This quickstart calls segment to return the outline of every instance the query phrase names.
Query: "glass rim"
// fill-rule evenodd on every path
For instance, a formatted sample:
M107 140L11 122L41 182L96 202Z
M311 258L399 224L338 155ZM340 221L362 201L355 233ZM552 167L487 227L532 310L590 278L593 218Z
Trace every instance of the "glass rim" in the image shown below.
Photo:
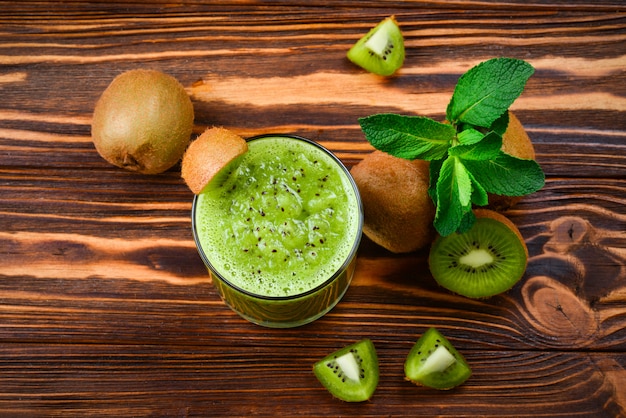
M315 287L304 292L285 296L278 296L262 295L242 288L232 283L219 272L217 270L211 262L202 247L197 230L196 212L199 195L195 194L193 199L191 215L192 231L197 250L202 260L210 270L212 274L217 275L222 282L233 289L244 294L249 297L269 301L286 301L299 299L315 293L326 287L334 281L345 272L356 255L362 238L362 230L364 219L364 214L362 202L358 188L350 172L340 159L331 151L322 145L310 139L300 136L292 134L267 133L246 138L246 142L271 137L284 137L299 140L310 144L315 147L320 149L330 157L340 168L344 173L349 182L352 187L356 200L358 213L357 226L357 230L352 247L346 258L340 267L326 280Z

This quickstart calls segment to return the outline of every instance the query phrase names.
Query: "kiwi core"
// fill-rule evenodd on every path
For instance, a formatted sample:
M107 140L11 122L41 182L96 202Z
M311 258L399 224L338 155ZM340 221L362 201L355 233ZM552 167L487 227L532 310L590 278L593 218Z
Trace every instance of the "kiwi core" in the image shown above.
M450 353L446 347L440 345L426 360L423 365L421 369L421 374L425 375L436 372L442 372L456 362L455 357Z
M393 29L394 23L392 20L387 20L380 26L379 30L374 33L365 44L365 47L380 57L384 57L385 53L389 43L389 38L387 32Z
M347 353L337 358L336 362L340 367L346 376L350 379L358 382L360 379L360 368L354 355L352 352L347 352Z
M459 261L464 264L476 269L490 264L494 262L494 258L489 252L484 249L477 249L471 251L466 255L460 257Z

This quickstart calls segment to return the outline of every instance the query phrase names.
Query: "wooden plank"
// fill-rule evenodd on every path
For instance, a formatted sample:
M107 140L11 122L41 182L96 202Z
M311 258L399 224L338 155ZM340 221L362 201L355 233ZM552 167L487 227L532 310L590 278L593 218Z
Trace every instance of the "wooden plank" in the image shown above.
M220 416L267 416L275 414L329 416L343 415L370 416L398 415L407 416L467 416L478 410L481 416L556 417L602 417L619 416L624 392L616 393L608 383L623 384L616 377L615 371L626 359L623 355L573 352L550 353L510 351L491 352L471 351L465 353L469 362L476 365L472 379L461 388L442 393L403 381L403 359L410 346L378 340L382 374L379 387L370 401L363 404L349 404L330 398L314 377L310 367L313 361L324 354L324 349L293 342L288 354L273 347L234 345L229 352L217 351L210 341L192 348L152 345L85 345L26 345L0 348L0 375L4 381L0 402L3 412L15 417L53 413L65 416ZM68 365L62 370L55 366L60 363ZM521 368L524 372L510 373Z
M369 416L617 417L626 415L626 124L626 10L621 0L561 2L374 1L240 2L175 4L159 0L151 2L0 2L0 298L0 416ZM117 74L136 67L160 69L180 79L192 99L196 115L194 135L213 125L223 125L245 136L282 131L310 137L331 149L350 167L373 150L358 127L358 118L379 112L423 115L442 120L457 78L476 63L500 54L527 59L537 70L513 108L528 130L547 176L546 186L507 213L525 236L531 257L525 277L510 292L487 300L468 300L439 289L428 271L426 250L406 255L392 255L364 238L353 283L342 302L324 318L302 328L270 331L242 320L221 302L195 249L190 227L191 194L181 179L179 165L158 176L141 176L113 167L100 158L90 140L91 113L100 94ZM375 342L381 362L381 383L371 402L355 405L333 400L310 373L313 362L332 351L366 336ZM475 374L464 386L444 394L404 382L402 363L412 344L428 326L437 326L469 360ZM345 51L370 27L388 14L396 14L406 38L407 60L397 76L386 79L366 74L346 60Z

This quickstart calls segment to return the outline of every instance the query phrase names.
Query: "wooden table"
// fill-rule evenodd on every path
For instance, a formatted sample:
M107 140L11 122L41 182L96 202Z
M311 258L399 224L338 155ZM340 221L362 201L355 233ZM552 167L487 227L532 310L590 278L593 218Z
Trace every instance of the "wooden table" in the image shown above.
M0 2L0 417L127 417L286 416L378 416L607 417L626 416L626 9L623 0L469 2L307 1L298 2L146 3ZM353 284L334 311L310 325L288 330L265 329L242 320L221 302L196 251L190 230L191 193L180 178L180 165L158 176L139 175L109 165L97 154L90 138L91 115L97 98L117 74L133 68L155 68L177 77L191 96L195 110L195 135L211 125L221 125L247 136L274 131L307 136L330 148L350 167L372 150L359 128L357 118L380 112L423 115L441 119L458 77L476 63L497 56L512 56L529 61L537 70L513 108L535 142L538 158L548 178L544 188L507 212L526 238L531 256L526 276L510 292L487 300L471 300L453 295L435 285L426 265L427 251L395 256L364 239ZM377 346L382 378L374 397L364 404L347 404L333 399L312 375L311 364L328 353L367 336ZM413 343L431 325L445 333L473 366L474 376L457 390L441 392L415 386L403 380L403 361ZM389 14L395 14L406 36L407 60L398 75L387 80L361 71L345 59L345 52L365 31Z

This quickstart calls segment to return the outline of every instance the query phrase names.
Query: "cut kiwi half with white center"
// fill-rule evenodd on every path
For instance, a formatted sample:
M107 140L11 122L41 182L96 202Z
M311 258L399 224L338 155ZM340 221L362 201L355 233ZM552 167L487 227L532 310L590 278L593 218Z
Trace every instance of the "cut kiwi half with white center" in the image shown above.
M373 394L378 383L379 375L378 359L375 348L371 340L365 339L341 349L316 362L313 367L313 372L325 388L336 398L349 402L360 402L368 400Z
M464 358L444 336L436 328L429 328L416 342L408 354L404 367L406 379L416 384L442 390L451 389L465 382L471 375L471 369Z
M347 52L347 56L350 61L366 70L375 74L386 76L392 75L402 66L405 56L404 41L402 33L394 16L390 16L382 21L354 44L354 46Z
M437 237L430 249L429 260L430 271L437 282L446 289L461 295L472 298L487 298L507 291L521 279L527 266L528 251L522 236L516 226L505 216L495 211L484 209L475 209L475 214L477 219L473 226L466 232Z

